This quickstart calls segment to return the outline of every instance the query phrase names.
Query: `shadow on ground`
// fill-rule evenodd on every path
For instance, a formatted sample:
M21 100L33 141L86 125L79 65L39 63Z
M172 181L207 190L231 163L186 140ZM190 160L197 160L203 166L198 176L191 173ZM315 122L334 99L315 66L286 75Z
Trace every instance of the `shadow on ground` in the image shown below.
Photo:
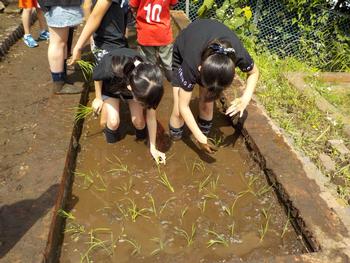
M25 200L9 205L5 205L0 207L0 259L4 257L16 244L34 224L48 212L54 205L58 189L58 184L55 184L46 190L41 196L36 199L31 199Z

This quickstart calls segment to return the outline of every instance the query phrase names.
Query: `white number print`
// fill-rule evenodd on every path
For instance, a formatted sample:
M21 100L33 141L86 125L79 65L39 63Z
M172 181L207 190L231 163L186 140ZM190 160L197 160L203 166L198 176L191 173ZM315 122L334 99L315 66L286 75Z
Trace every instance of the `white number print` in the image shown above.
M147 23L151 23L151 21L156 22L160 22L160 15L162 10L162 6L158 4L156 4L152 6L150 2L149 4L144 7L144 9L146 12L146 19Z

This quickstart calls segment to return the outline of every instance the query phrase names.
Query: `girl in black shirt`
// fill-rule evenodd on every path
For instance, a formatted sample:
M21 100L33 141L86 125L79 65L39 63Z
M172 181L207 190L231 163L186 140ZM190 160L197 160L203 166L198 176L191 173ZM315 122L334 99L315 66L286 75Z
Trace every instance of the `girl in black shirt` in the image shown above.
M156 134L157 128L156 113L156 109L163 95L163 78L161 70L156 66L150 63L143 62L143 60L136 51L128 48L121 48L112 51L104 56L93 72L93 78L95 82L95 89L96 97L91 105L96 113L101 113L101 119L100 123L104 128L104 132L108 143L115 143L120 139L119 128L120 121L119 114L119 110L120 99L128 101L132 122L136 130L136 135L137 139L146 139L148 129L151 154L157 163L165 163L165 154L156 149ZM144 108L146 108L146 122L144 116Z
M198 19L181 32L178 36L174 44L173 53L173 71L172 82L173 88L174 104L169 126L170 130L170 134L173 139L180 139L182 135L183 126L185 122L203 149L212 154L214 147L208 144L208 136L212 124L214 100L220 96L221 92L232 84L235 72L235 67L239 67L241 71L246 72L247 76L246 88L242 97L238 98L231 102L231 106L226 110L226 115L232 116L239 113L241 117L251 98L257 83L259 72L251 57L235 34L222 23L208 19ZM200 84L199 112L198 125L189 107L193 88L195 84Z

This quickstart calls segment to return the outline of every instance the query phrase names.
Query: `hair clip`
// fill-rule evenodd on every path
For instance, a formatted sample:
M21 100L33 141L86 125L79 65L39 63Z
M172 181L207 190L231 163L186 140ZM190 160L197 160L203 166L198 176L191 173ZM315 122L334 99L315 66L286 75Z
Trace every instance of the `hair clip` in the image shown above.
M226 55L230 53L235 53L235 49L233 48L225 48L221 45L216 43L212 44L208 47L211 48L213 51L214 49L214 52L218 54L222 54Z

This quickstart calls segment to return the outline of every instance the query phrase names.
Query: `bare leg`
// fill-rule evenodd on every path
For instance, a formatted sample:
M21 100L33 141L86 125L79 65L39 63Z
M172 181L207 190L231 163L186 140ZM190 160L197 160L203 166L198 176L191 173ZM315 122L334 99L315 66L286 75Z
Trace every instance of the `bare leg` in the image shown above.
M145 121L144 114L144 110L141 104L136 101L132 100L128 100L129 110L130 108L131 119L133 124L136 129L141 130L145 128Z
M120 100L118 99L112 98L108 98L108 99L104 101L102 108L101 115L100 124L103 128L107 126L110 130L117 130L119 126L120 122L120 117L119 113L120 105Z
M64 70L64 61L66 53L66 46L68 35L69 29L68 27L62 28L55 28L49 27L50 37L49 45L48 50L48 58L51 72L63 72Z
M31 20L32 8L23 8L22 15L22 21L24 29L24 34L30 34L30 24Z
M38 20L39 21L39 25L41 32L47 30L46 22L43 11L39 8L36 8Z
M183 126L184 125L184 121L180 114L179 109L179 87L173 87L173 103L174 101L172 113L170 119L170 125L175 128L179 128Z
M205 97L208 91L208 89L206 88L200 87L199 107L199 117L204 120L210 121L213 119L213 115L214 101L208 102L205 101Z

